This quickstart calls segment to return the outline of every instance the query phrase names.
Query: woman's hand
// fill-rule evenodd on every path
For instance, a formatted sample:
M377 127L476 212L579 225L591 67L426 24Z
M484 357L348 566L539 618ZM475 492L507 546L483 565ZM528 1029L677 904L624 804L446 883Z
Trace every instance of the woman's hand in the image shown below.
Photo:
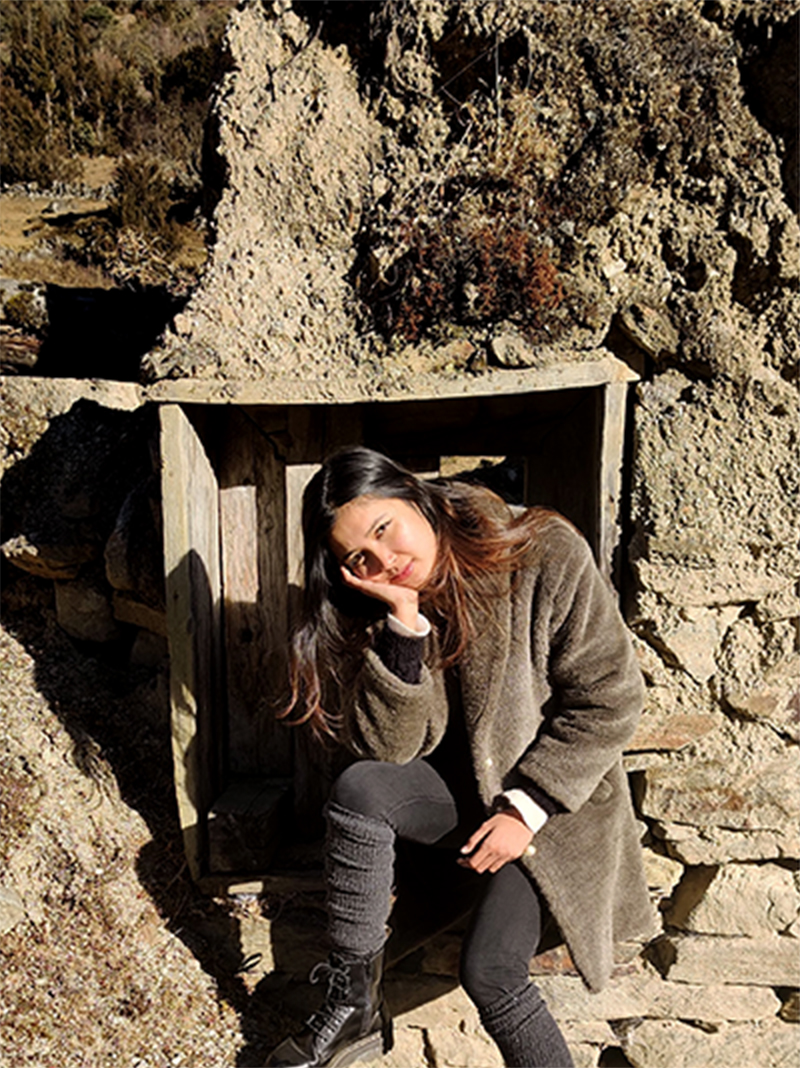
M379 582L359 578L342 565L340 569L343 580L347 586L385 603L389 606L390 612L401 622L413 630L417 630L419 609L419 595L416 589L391 583Z
M478 828L461 849L462 857L457 861L461 866L470 868L480 873L487 871L494 873L510 861L516 860L523 854L533 839L533 834L514 808L494 814Z

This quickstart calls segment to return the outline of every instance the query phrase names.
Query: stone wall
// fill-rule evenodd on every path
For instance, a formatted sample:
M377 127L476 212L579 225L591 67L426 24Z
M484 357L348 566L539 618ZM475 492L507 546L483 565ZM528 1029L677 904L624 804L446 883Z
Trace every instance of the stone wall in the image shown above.
M1 538L3 560L38 579L51 580L56 622L71 638L97 646L117 644L128 649L131 665L155 665L167 657L157 431L154 410L144 408L141 390L135 383L0 377L0 405L3 415L0 443L3 507ZM29 594L22 585L17 597L13 582L7 584L6 599L11 610L22 605Z

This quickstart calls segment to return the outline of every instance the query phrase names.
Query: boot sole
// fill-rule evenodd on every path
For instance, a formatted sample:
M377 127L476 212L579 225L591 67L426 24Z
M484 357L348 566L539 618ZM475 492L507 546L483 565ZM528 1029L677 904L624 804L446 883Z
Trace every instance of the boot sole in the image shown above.
M353 1042L343 1049L328 1062L327 1068L344 1068L359 1060L373 1060L383 1055L384 1049L384 1041L380 1031Z

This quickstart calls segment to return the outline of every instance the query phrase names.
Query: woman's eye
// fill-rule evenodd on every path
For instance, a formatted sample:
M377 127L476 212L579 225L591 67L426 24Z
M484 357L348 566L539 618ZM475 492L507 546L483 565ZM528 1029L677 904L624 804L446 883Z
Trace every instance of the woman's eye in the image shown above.
M379 539L389 526L390 522L391 521L387 520L379 525L376 529L375 534Z

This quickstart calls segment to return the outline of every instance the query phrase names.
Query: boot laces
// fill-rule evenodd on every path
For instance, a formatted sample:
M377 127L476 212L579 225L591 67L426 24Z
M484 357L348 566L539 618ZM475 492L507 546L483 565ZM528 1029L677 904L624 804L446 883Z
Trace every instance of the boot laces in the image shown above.
M323 1005L305 1022L308 1028L323 1038L337 1030L348 1016L351 1008L346 1002L350 993L350 977L348 969L343 966L337 966L324 961L317 964L312 970L309 977L311 983L315 984L327 978L328 988Z

